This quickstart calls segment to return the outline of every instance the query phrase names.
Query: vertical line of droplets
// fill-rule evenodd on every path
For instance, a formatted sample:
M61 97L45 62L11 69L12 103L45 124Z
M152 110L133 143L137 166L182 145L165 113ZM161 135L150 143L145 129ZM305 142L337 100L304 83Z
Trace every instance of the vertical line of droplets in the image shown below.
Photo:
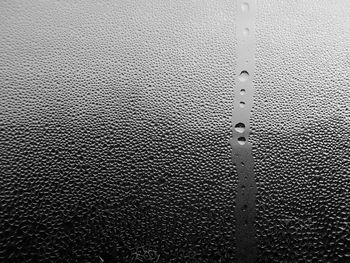
M250 127L250 118L253 106L254 90L253 84L255 64L255 22L256 4L255 0L237 0L236 27L237 51L237 60L235 76L235 98L232 119L232 126L233 136L231 141L232 149L232 158L237 170L238 178L235 213L236 217L236 233L237 255L237 262L256 262L257 252L257 246L255 224L256 210L255 206L256 200L256 191L257 191L254 172L254 162L252 154L252 146L249 141Z

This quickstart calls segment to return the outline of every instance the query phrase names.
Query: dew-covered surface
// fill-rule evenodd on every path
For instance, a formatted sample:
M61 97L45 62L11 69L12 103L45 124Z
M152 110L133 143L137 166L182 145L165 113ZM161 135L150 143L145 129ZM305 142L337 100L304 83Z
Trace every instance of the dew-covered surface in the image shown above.
M253 152L258 191L257 198L257 233L259 253L259 262L350 262L350 109L350 1L269 1L258 1L256 67L255 80L255 105L251 120Z
M0 6L0 126L0 167L1 171L0 186L1 207L0 216L0 262L233 262L235 258L235 193L237 176L231 159L231 125L230 120L234 98L235 40L235 3L230 1L1 1Z

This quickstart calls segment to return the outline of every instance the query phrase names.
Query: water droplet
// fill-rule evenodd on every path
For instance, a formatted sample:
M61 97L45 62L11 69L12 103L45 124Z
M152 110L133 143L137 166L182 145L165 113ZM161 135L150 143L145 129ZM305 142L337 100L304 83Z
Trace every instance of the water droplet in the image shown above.
M241 95L244 95L246 91L245 89L241 89L240 92Z
M242 82L243 82L247 81L249 77L249 73L246 71L242 71L239 76L239 80Z
M247 28L243 29L243 34L245 37L249 36L250 31L248 30L250 29Z
M242 2L241 8L244 13L248 12L249 10L249 4L245 2L243 4Z
M245 102L241 101L239 105L242 109L243 108L245 107Z
M240 122L241 123L237 123L235 126L235 130L240 133L243 133L245 130L245 124Z
M238 142L240 145L244 145L246 141L246 138L244 137L240 137L238 138Z

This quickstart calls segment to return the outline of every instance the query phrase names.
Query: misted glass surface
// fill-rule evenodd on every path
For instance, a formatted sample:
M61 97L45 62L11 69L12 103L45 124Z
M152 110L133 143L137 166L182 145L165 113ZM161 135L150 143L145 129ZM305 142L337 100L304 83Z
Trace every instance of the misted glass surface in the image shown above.
M251 142L254 162L254 179L257 183L256 218L251 218L256 230L257 262L350 262L350 256L350 44L350 1L306 1L256 1L255 6L243 1L172 1L152 0L130 1L24 1L0 1L0 262L241 262L237 252L235 205L238 181L237 169L251 165L250 160L243 160L238 168L233 161L231 141L233 132L240 133L236 142L246 149ZM247 108L246 100L234 96L235 79L245 83L253 81L255 92L250 124L241 122L231 125L234 104L243 109ZM247 69L236 71L237 55L237 33L248 39L254 36L256 42L254 75ZM236 33L237 13L249 14L256 7L255 32L247 27ZM243 88L237 90L241 97L253 95Z

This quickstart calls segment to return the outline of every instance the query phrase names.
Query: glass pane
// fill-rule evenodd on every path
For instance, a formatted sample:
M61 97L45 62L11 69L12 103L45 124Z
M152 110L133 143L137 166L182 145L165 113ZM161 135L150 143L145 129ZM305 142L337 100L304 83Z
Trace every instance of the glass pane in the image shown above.
M209 262L350 262L350 256L350 110L350 1L204 0L185 1L155 0L121 1L27 1L0 1L0 262Z

